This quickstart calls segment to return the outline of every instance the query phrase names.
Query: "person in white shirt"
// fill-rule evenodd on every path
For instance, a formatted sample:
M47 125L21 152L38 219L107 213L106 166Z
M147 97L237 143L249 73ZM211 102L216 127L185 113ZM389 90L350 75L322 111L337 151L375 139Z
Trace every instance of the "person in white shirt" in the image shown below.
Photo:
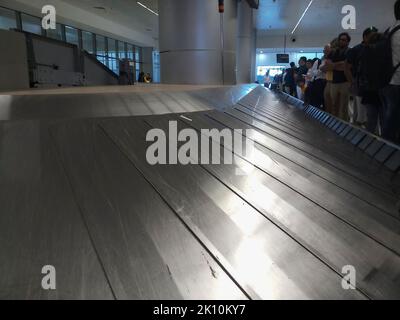
M305 88L304 100L306 104L311 104L311 98L313 89L312 86L313 78L312 74L313 70L312 70L314 62L313 60L309 59L306 63L307 73L304 75L305 85L306 90Z
M313 78L313 81L320 79L326 80L325 79L325 73L321 71L319 67L321 66L323 60L315 59L315 61L313 65L311 74Z
M383 118L382 137L393 142L400 144L400 68L397 68L393 76L389 86L388 86L381 91L384 113ZM391 41L393 63L393 67L397 67L400 63L400 30L393 34ZM400 0L397 0L395 4L394 11L395 17L397 21L395 25L391 29L391 30L400 25Z

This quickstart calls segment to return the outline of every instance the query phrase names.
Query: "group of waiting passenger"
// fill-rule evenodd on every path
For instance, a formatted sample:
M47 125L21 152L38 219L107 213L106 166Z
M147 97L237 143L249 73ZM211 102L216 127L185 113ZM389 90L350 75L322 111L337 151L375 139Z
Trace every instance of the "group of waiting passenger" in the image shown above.
M283 87L285 92L301 99L306 103L322 109L342 119L363 127L369 131L395 143L400 143L400 5L400 0L395 3L394 11L397 22L385 32L380 32L376 27L369 27L363 32L363 42L350 49L351 38L348 33L342 33L324 48L324 55L322 59L309 60L305 57L301 57L298 68L292 61L290 68L286 70L282 77Z

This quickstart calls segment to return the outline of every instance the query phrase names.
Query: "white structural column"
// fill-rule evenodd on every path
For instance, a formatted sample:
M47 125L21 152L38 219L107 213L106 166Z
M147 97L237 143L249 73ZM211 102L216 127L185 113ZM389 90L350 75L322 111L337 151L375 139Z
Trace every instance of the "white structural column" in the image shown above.
M206 84L210 85L236 84L236 68L237 30L237 0L225 0L225 12L223 16L223 41L221 41L221 23L217 0L163 0L159 2L160 26L159 34L161 69L161 82L175 84Z
M237 45L237 52L236 56L237 60L237 83L250 83L255 81L256 48L256 30L254 26L254 11L248 4L246 0L238 0L238 4Z
M145 73L145 74L150 73L150 75L153 75L153 48L151 47L143 47L142 50L142 59L141 57L142 62L141 67L141 71Z

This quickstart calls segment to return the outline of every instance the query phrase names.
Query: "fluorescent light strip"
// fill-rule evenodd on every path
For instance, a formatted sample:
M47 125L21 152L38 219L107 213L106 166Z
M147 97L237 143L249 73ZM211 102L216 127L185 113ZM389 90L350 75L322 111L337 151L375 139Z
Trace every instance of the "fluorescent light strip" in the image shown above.
M311 6L314 0L310 0L310 3L309 4L302 15L295 27L291 33L292 34L294 34L296 30L305 16L307 12Z
M138 4L144 8L157 16L158 16L160 15L156 12L152 10L140 2L137 2L137 4Z

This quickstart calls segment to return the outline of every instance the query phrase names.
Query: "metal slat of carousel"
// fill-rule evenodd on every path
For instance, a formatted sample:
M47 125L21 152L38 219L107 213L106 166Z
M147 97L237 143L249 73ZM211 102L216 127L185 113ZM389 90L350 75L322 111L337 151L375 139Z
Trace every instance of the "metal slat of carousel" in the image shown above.
M101 95L70 95L68 105L65 95L38 95L42 108L30 109L24 96L1 96L0 106L9 119L0 123L0 247L0 299L19 299L400 299L400 237L399 192L396 173L322 124L307 117L305 113L281 100L279 96L261 87L238 86L207 89L138 93L113 93ZM168 131L170 121L176 121L179 129L194 129L201 137L201 129L242 129L242 142L254 141L254 149L248 154L239 154L224 140L212 142L215 149L233 154L233 164L150 165L146 159L146 134L152 127ZM45 292L41 287L41 268L51 264L57 269L57 290ZM343 266L353 266L356 271L356 289L343 290ZM388 151L387 160L396 168L396 152ZM91 100L91 108L80 109L79 105ZM121 106L125 106L126 113L121 114Z

